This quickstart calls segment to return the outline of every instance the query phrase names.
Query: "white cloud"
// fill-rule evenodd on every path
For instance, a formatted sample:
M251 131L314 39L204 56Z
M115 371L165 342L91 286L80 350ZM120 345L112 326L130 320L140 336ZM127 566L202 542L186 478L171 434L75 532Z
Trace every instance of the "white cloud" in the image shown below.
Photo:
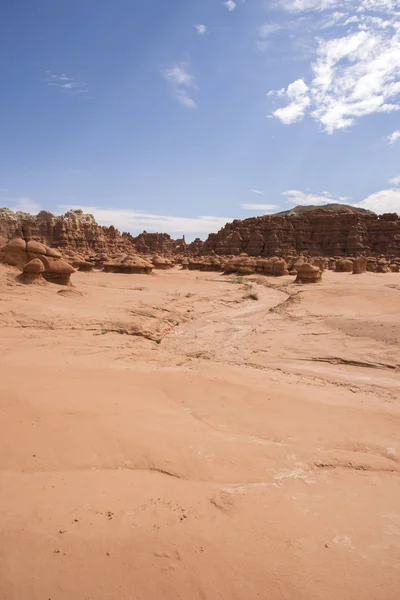
M196 24L195 26L196 30L199 35L205 35L205 34L207 31L207 27L203 24Z
M378 214L382 214L386 212L396 212L400 215L400 188L396 189L389 189L381 190L372 194L360 202L356 203L352 202L351 198L340 196L335 196L326 191L315 193L303 192L299 190L291 190L284 192L283 196L286 196L290 204L306 206L321 206L332 203L339 204L348 204L346 205L370 210ZM391 183L395 184L395 179L400 185L400 176L397 178L392 178Z
M251 189L250 191L255 194L260 195L262 195L263 197L264 193L263 192L257 189Z
M400 175L394 177L389 180L389 183L393 185L399 185L400 187Z
M337 0L280 0L279 4L280 4L283 9L292 12L320 11L333 7L342 3Z
M52 74L48 71L47 72L48 76L46 80L48 86L61 88L65 90L72 91L75 93L88 93L87 84L84 82L80 82L71 77L67 76L64 72L60 75Z
M332 9L323 20L317 20L320 35L311 68L313 75L309 82L303 79L297 79L294 84L302 81L307 88L306 92L295 97L290 97L291 83L286 89L285 95L288 102L287 106L274 111L273 115L285 124L291 124L301 119L308 113L321 124L328 133L352 126L360 117L378 113L388 113L400 110L400 26L397 9L400 9L400 0L280 0L280 6L287 11L300 13Z
M232 11L236 8L237 4L232 0L228 0L223 3L229 11Z
M17 198L9 196L1 196L0 201L6 203L10 209L16 212L19 211L29 213L33 215L37 214L41 209L40 205L29 197L21 197Z
M273 204L253 204L245 203L240 205L242 209L254 211L260 211L269 212L277 210L280 206Z
M103 208L96 206L89 206L63 205L59 207L62 211L74 209L79 209L87 213L92 214L100 225L113 225L124 231L142 232L144 230L151 232L164 232L176 234L192 234L205 235L211 232L216 232L229 221L233 219L226 217L204 216L192 217L181 217L148 213L136 210L124 209Z
M284 26L283 24L275 23L269 23L267 22L260 26L257 31L258 38L256 43L259 50L262 51L266 50L270 43L269 41L269 37L278 31L280 31Z
M196 89L197 87L196 78L191 74L187 65L183 63L179 63L168 69L163 70L162 73L163 77L169 82L178 101L188 108L194 109L198 107L189 94L188 89Z
M400 139L400 130L397 130L395 131L387 137L389 144L393 144Z
M286 95L290 102L286 107L278 109L273 112L273 115L279 119L285 124L291 124L303 118L311 102L308 94L309 88L302 79L299 79L290 84L285 92ZM281 95L282 91L278 89L277 96Z
M400 215L400 189L385 189L377 192L369 196L358 204L356 206L370 210L378 214L389 213L396 213Z
M322 205L332 203L340 203L348 198L339 197L335 197L328 192L312 193L305 192L298 190L288 190L282 194L287 197L289 203L296 205L308 206L313 205Z

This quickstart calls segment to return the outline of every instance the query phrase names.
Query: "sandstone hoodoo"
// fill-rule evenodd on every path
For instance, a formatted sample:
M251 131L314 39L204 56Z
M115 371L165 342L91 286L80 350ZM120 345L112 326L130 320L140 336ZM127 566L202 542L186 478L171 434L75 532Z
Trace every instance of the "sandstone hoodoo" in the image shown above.
M152 273L153 265L148 261L138 256L133 257L128 256L108 262L104 263L104 272L111 273L136 274L148 274Z
M43 210L36 217L22 212L14 212L8 209L0 209L0 238L8 240L13 236L17 228L29 231L29 239L62 251L72 250L86 261L100 255L112 258L118 253L126 255L139 254L169 258L180 255L205 256L238 256L244 253L250 257L281 258L287 259L295 256L331 257L384 256L392 258L400 257L400 218L395 214L386 214L379 216L374 213L349 206L335 204L322 207L298 207L282 213L234 221L225 225L219 232L210 234L205 242L199 239L187 244L184 237L174 240L168 234L144 232L135 237L128 233L121 233L113 226L107 227L98 225L92 215L84 213L80 210L71 210L60 217Z
M21 273L20 280L24 283L33 283L42 280L42 275L45 269L42 260L35 258L30 261L24 265L22 275Z
M322 274L320 269L316 266L312 265L309 263L303 263L299 268L295 282L296 283L300 283L304 284L315 283L320 282Z
M8 265L19 267L23 272L22 280L29 283L43 276L48 281L62 285L68 285L70 282L70 275L76 271L70 264L60 258L61 256L58 252L50 248L45 245L29 239L29 234L27 234L28 240L16 236L0 248L0 261ZM44 266L42 270L38 265L38 261Z
M130 233L121 233L113 226L106 227L98 225L94 217L79 210L71 210L60 216L56 216L47 211L41 211L35 216L22 212L15 212L6 208L0 208L0 238L10 239L14 234L17 228L29 230L29 238L49 246L55 247L61 250L73 250L86 258L90 255L104 253L110 255L117 252L128 254L139 252L143 254L172 255L178 252L184 252L186 247L185 238L174 240L167 234L151 233L145 232L134 238Z
M365 257L358 257L354 259L353 264L353 274L361 274L366 272L367 268L367 258Z
M170 269L173 265L172 261L166 258L161 256L156 255L152 257L151 261L155 269L166 270Z
M336 261L335 269L337 273L338 272L345 273L345 272L352 273L353 271L353 261L349 259L340 259Z

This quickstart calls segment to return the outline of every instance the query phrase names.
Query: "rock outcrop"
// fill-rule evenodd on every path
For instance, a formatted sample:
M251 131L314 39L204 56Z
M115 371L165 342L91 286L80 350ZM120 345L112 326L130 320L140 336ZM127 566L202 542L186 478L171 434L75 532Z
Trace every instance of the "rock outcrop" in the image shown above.
M326 208L308 207L308 211L250 218L245 220L237 220L227 224L217 234L211 234L201 247L198 240L188 245L188 252L195 253L225 255L239 255L244 252L251 256L274 256L283 257L302 254L313 256L333 256L384 255L400 256L400 218L394 214L378 216L374 213L340 205L335 205L335 210Z
M27 233L27 238L17 237L13 238L0 248L0 261L8 265L18 267L22 270L21 280L25 283L30 283L38 279L42 276L48 281L62 285L68 285L70 282L70 275L76 271L70 264L61 259L61 255L55 250L45 245L30 239Z
M151 233L144 232L135 238L129 233L121 233L113 226L107 227L98 225L93 216L89 214L85 214L80 210L70 210L60 217L46 211L41 211L35 216L22 212L15 212L4 207L0 212L0 239L10 240L18 229L26 237L25 232L29 231L29 238L61 250L72 250L86 257L90 254L99 254L103 253L109 255L117 253L132 254L140 253L145 254L172 255L186 250L185 238L174 240L167 234Z
M322 207L297 207L285 213L239 220L228 223L217 233L210 234L205 242L198 239L187 245L184 237L175 241L168 234L144 232L135 237L128 233L121 233L114 227L99 226L92 215L86 214L79 210L71 210L60 217L43 210L36 217L22 212L14 212L8 209L0 209L0 238L10 240L18 230L24 238L44 244L63 252L74 251L85 261L103 255L112 260L118 254L133 256L137 254L167 257L228 256L238 256L244 253L249 257L269 258L274 257L284 259L289 264L292 257L357 257L362 255L370 257L386 256L389 260L400 257L400 218L395 214L390 213L379 216L371 212L343 205L330 205Z
M136 274L148 274L152 273L153 264L146 260L138 256L134 257L126 256L121 258L115 259L104 264L104 272L111 273Z
M320 282L322 274L320 269L316 266L312 265L309 263L303 263L300 267L298 271L297 277L294 283L310 284Z

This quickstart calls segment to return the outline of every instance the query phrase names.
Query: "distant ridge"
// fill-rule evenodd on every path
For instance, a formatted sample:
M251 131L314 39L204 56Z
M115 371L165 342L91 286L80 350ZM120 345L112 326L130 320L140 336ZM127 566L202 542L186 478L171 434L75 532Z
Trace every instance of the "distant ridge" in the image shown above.
M308 212L315 211L321 209L331 212L346 212L349 210L353 212L368 213L373 214L372 211L358 207L353 206L344 204L332 203L331 204L319 205L308 205L304 206L300 205L288 210L276 213L275 212L275 216L297 215L301 215Z

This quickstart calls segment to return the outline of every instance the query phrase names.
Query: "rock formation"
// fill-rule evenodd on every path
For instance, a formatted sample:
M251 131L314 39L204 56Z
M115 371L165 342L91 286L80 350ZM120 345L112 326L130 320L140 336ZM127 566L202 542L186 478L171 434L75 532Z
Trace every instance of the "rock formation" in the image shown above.
M21 278L23 282L30 283L39 278L43 275L46 280L63 285L68 285L70 282L70 275L76 271L72 266L65 261L61 259L61 255L57 251L29 238L29 233L26 233L26 238L18 237L13 238L0 248L0 261L11 266L19 267L23 274Z
M304 284L315 283L320 282L322 274L320 269L316 266L312 265L309 263L303 263L299 268L297 276L295 282Z
M361 274L366 272L367 268L367 258L362 256L361 256L354 259L353 264L353 274Z
M42 274L45 270L43 262L39 258L35 258L25 264L23 268L23 271L20 277L20 281L24 283L33 283L42 280Z
M8 240L13 237L17 229L26 238L29 231L29 239L60 250L63 254L70 250L76 252L84 262L97 256L105 256L103 263L119 254L134 256L138 254L167 257L200 256L240 256L243 252L249 257L269 258L274 257L284 259L288 264L293 257L356 257L361 255L375 257L383 255L391 260L400 256L400 220L397 214L385 214L378 216L372 212L342 205L329 205L322 207L297 207L284 213L233 221L227 224L217 233L210 234L205 242L198 239L187 245L184 237L175 241L168 234L144 232L135 237L128 233L121 233L113 226L107 227L99 226L92 215L85 214L78 210L71 210L59 217L42 210L36 217L22 212L14 212L8 209L0 209L0 238ZM289 270L294 270L293 265L289 265Z
M184 252L186 248L185 238L174 240L167 234L150 233L144 232L135 238L129 233L121 233L113 226L107 227L99 226L92 215L84 213L80 210L70 210L60 217L46 211L41 211L35 216L22 212L15 212L4 207L0 212L0 236L7 241L14 236L16 230L29 230L30 238L61 250L72 250L87 257L88 254L113 254L117 252L127 254L151 254L172 255L178 252Z
M148 261L138 256L134 257L126 256L121 258L115 259L104 264L104 272L112 273L135 274L148 274L152 273L153 265Z
M227 224L217 234L211 234L201 247L198 240L188 245L188 252L195 253L225 255L239 255L244 252L251 256L284 256L304 254L311 256L325 256L376 255L380 254L400 256L400 218L394 214L378 216L374 213L340 205L335 205L335 210L325 207L307 207L307 211L301 211L275 215L250 218L245 220L237 220Z

